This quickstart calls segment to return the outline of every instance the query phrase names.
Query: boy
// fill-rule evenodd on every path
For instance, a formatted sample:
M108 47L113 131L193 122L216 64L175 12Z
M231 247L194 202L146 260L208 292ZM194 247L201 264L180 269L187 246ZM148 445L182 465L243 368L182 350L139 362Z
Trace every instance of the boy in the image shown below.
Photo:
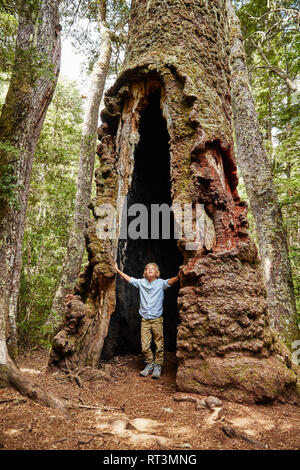
M163 319L163 310L164 290L173 285L180 277L180 271L177 276L164 280L159 278L160 272L156 263L148 263L144 270L143 279L136 279L127 275L120 270L116 263L116 271L129 283L139 289L140 297L140 304L139 313L142 317L141 322L141 340L142 352L145 358L146 366L140 373L144 378L152 373L152 378L159 379L161 375L161 369L163 364L164 354ZM156 345L155 358L151 349L151 345L152 337Z

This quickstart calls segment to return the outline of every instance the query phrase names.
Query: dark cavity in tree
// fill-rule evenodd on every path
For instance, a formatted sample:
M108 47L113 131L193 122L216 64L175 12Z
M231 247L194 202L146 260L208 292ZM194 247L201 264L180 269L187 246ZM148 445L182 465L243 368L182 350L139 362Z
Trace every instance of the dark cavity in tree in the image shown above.
M162 218L160 217L160 230L158 239L151 239L151 204L167 204L170 208L172 203L171 194L169 139L166 122L162 114L160 106L160 91L158 90L149 94L147 106L142 112L139 126L140 140L135 152L135 160L131 186L128 193L127 202L128 209L134 203L144 204L148 210L148 239L139 238L135 240L128 238L119 240L118 253L118 263L122 270L132 277L142 278L145 265L150 262L156 262L160 269L160 277L166 279L177 274L179 267L183 262L181 254L177 248L177 242L174 236L174 224L172 212L169 219L170 229L170 239L162 239ZM140 316L138 312L139 306L139 294L137 289L131 286L118 276L116 292L116 309L111 318L109 330L102 353L102 358L109 359L115 355L128 354L135 354L140 352ZM180 283L177 283L165 291L164 310L164 321L165 351L176 351L176 339L178 319L177 297ZM139 216L139 212L134 216L128 217L127 226ZM141 227L136 228L140 231Z

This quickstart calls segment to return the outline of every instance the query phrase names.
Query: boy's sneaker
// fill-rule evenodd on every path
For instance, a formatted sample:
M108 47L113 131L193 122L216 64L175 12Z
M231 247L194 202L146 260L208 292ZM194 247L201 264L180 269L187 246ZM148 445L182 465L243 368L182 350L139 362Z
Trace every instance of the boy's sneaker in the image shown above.
M154 364L154 370L152 374L152 378L157 379L159 379L161 375L161 366L156 364Z
M145 368L140 372L140 375L145 377L150 375L153 371L154 370L154 366L151 362L150 364L147 364Z

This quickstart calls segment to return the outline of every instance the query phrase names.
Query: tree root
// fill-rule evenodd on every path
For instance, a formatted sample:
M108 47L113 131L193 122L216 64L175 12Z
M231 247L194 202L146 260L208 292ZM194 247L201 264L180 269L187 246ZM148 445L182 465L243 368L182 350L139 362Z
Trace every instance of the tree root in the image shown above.
M113 378L105 372L91 367L90 365L85 367L78 367L74 370L67 368L62 368L54 374L61 372L66 373L66 378L63 377L61 378L58 377L55 379L62 382L70 380L72 384L73 383L77 385L81 388L83 387L82 382L90 381L104 380L109 381L113 381ZM80 375L84 376L81 379Z
M60 410L65 416L65 417L69 417L69 413L65 406L61 401L39 388L26 378L16 366L10 358L8 357L5 364L0 364L0 387L2 388L11 387L17 391L22 395L44 406Z
M81 371L80 368L75 368L77 369L73 370L66 368L62 368L61 371L67 374L67 378L73 383L77 384L80 388L82 387L82 383L80 378L79 375Z

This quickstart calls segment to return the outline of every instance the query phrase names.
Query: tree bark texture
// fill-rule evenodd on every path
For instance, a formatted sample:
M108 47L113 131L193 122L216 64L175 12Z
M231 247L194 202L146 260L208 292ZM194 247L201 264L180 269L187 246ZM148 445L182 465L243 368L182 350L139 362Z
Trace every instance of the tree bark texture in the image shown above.
M85 232L90 264L81 275L73 293L69 296L62 330L55 336L48 367L75 367L84 363L97 364L111 315L115 308L115 274L114 265L117 255L121 220L117 219L117 239L104 239L99 236L103 203L110 203L121 213L125 198L131 188L135 153L141 138L141 116L147 108L154 93L160 93L160 109L166 123L169 137L171 200L180 204L204 204L205 234L192 248L185 233L177 242L183 256L183 276L178 298L179 324L177 332L177 347L178 369L176 379L178 389L195 393L210 394L240 401L256 401L279 399L298 400L296 368L291 365L288 352L270 329L263 281L256 248L248 234L247 207L240 199L236 189L238 181L232 141L229 56L229 48L225 0L189 0L185 1L133 0L132 5L127 50L123 69L115 84L105 95L105 108L101 114L103 124L99 130L100 144L98 148L100 164L95 173L97 192L93 205L94 220ZM147 131L151 137L151 121ZM194 210L195 223L198 216Z
M1 148L0 173L1 189L0 234L1 241L0 250L0 315L4 315L7 320L7 340L11 354L15 357L17 349L16 320L16 313L21 264L21 255L26 211L31 175L33 157L44 119L55 88L60 65L60 33L58 1L45 0L39 3L27 2L21 2L18 30L16 44L15 62L9 88L0 119L0 134Z
M231 83L234 123L237 143L237 160L246 188L256 225L260 253L262 260L267 291L268 308L272 327L278 332L282 340L290 347L292 342L300 338L300 332L297 323L297 317L291 270L287 242L287 235L283 223L282 215L272 177L271 168L264 149L257 116L249 84L242 38L239 21L229 0L227 4L231 43Z
M99 56L93 67L87 101L82 133L75 208L73 225L69 237L67 252L65 257L61 279L52 304L52 311L46 323L52 329L57 330L62 320L62 313L64 309L64 297L72 292L81 267L82 259L85 247L84 231L90 216L89 206L91 195L92 179L94 171L94 166L96 151L97 133L100 105L105 85L106 78L110 64L111 52L111 45L110 32L108 28L105 24L105 7L106 2L101 1L99 5L99 22L101 41Z

